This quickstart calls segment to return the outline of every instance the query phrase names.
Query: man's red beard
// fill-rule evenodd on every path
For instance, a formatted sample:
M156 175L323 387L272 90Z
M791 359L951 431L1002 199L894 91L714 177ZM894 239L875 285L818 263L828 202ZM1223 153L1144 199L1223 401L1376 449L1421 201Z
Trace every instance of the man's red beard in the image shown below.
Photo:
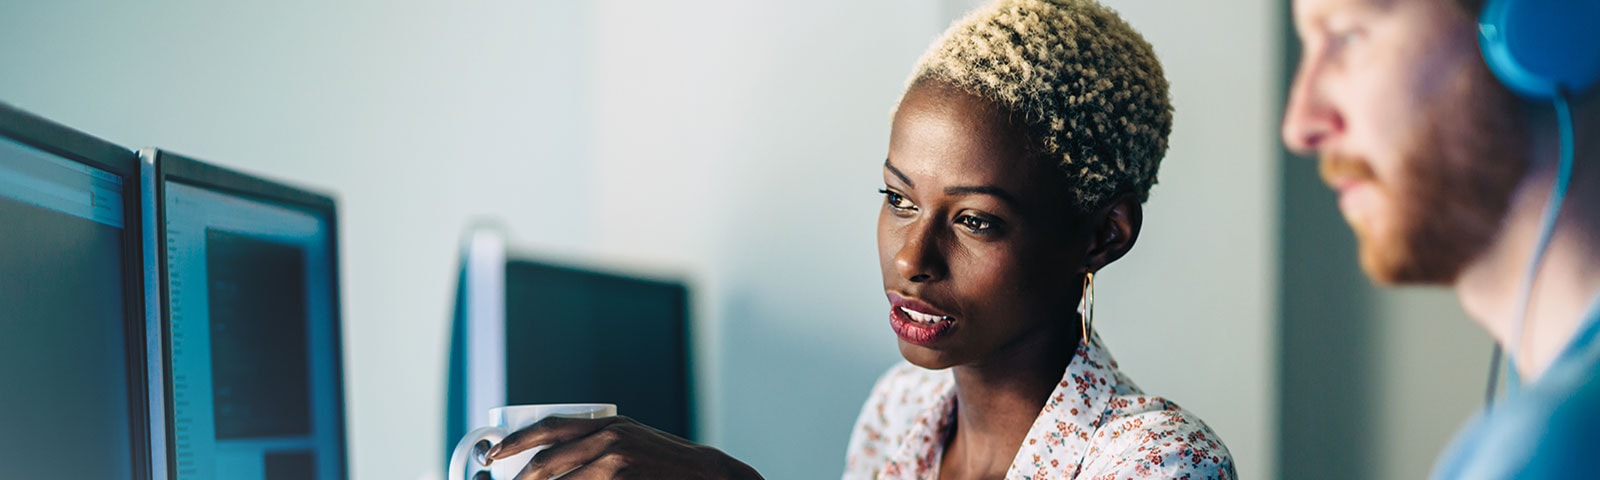
M1418 118L1433 122L1419 126L1401 155L1397 178L1378 179L1365 159L1332 154L1322 156L1319 172L1330 185L1339 178L1369 181L1387 201L1388 209L1366 219L1350 219L1359 244L1361 266L1371 279L1380 284L1452 284L1467 265L1480 256L1499 235L1514 192L1526 169L1529 142L1521 102L1493 78L1484 65L1476 64L1426 104L1429 111ZM1388 228L1376 228L1375 222L1389 222Z

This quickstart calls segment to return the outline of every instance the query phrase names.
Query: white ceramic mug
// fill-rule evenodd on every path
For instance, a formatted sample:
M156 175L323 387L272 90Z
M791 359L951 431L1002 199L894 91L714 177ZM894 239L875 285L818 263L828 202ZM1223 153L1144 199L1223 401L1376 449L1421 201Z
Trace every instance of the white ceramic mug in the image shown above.
M509 434L532 425L547 417L581 418L588 419L611 417L617 415L617 408L611 404L538 404L498 407L489 410L491 425L475 429L462 438L453 451L447 473L447 480L465 480L475 478L480 472L488 471L493 479L511 479L524 468L541 447L532 448L517 455L496 461L489 465L485 465L487 451Z

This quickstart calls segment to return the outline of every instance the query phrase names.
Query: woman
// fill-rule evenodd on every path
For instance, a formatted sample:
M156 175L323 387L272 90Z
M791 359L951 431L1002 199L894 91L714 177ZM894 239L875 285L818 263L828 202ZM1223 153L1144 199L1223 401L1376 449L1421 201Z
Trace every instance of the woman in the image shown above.
M882 277L891 309L888 319L906 362L890 369L877 383L858 420L849 444L846 478L1161 478L1230 479L1236 476L1227 448L1198 418L1166 400L1145 395L1120 372L1092 329L1092 275L1131 250L1141 228L1141 206L1154 182L1172 120L1166 84L1149 44L1111 11L1088 0L1000 0L955 23L919 62L893 119L878 232ZM489 457L502 458L536 445L551 445L528 465L529 479L573 471L567 478L760 478L754 470L714 449L693 444L623 418L594 420L548 420L508 437Z
M895 116L884 176L886 202L877 227L882 273L901 352L907 361L881 377L859 419L850 444L846 478L1235 478L1227 448L1199 419L1166 400L1146 396L1120 372L1092 329L1092 274L1131 250L1141 227L1141 206L1154 182L1172 120L1166 83L1150 46L1112 11L1086 0L1000 0L959 22L922 58Z

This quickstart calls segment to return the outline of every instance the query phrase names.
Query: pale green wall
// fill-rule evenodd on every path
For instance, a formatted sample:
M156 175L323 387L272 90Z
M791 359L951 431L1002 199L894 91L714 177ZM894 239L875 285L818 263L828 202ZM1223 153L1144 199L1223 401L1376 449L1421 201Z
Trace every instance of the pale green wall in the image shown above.
M444 351L459 231L479 217L498 217L522 246L542 252L685 271L696 284L702 408L705 437L778 479L828 478L840 472L849 427L873 379L898 356L886 327L872 231L889 114L914 59L971 0L685 1L305 1L251 2L62 0L45 2L0 1L0 100L132 147L152 145L337 192L341 203L351 453L356 479L422 479L439 469ZM1098 325L1125 369L1148 391L1170 397L1204 417L1228 441L1246 478L1267 478L1276 461L1279 159L1275 152L1277 3L1271 0L1203 2L1108 1L1149 38L1167 68L1177 112L1171 151L1147 211L1145 233L1132 255L1106 271L1099 286Z

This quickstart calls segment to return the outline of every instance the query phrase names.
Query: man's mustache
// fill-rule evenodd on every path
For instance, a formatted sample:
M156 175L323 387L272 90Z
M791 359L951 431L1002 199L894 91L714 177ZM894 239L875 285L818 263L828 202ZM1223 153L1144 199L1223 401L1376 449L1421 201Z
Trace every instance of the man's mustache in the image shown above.
M1376 176L1368 161L1358 156L1333 153L1321 155L1319 162L1319 172L1322 179L1330 188L1335 187L1338 181L1376 181Z

